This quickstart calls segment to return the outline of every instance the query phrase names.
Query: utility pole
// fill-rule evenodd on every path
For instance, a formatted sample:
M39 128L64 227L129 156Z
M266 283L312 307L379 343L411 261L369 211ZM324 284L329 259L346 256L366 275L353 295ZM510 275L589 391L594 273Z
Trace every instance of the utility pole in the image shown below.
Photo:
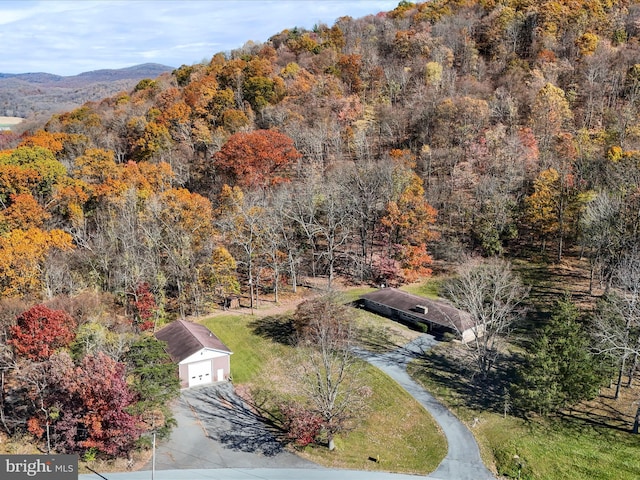
M152 463L151 480L154 480L155 471L155 467L156 447L156 434L155 427L152 434Z

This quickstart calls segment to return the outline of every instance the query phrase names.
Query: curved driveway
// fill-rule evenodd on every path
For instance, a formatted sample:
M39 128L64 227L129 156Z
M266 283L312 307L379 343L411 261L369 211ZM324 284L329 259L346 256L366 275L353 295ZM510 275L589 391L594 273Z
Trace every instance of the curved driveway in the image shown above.
M390 376L414 397L434 418L440 425L448 441L448 453L437 469L426 477L381 472L326 469L283 451L277 440L269 430L259 425L256 416L240 402L230 389L221 388L214 396L209 388L185 390L175 413L181 428L175 429L168 443L158 449L154 480L194 480L205 479L228 480L320 480L413 480L420 478L435 480L491 480L496 479L482 462L477 444L471 432L450 412L409 376L406 370L407 363L436 344L432 336L424 335L395 351L383 355L360 350L356 351L358 355ZM106 474L108 480L146 480L152 477L149 464L145 471ZM101 478L94 474L79 475L79 480L96 480ZM224 414L233 409L234 415ZM180 469L188 465L190 469Z
M434 418L441 427L446 437L448 444L447 454L437 469L426 478L436 480L487 480L495 478L491 472L486 468L481 459L478 446L472 434L464 424L422 387L409 376L406 367L409 362L423 354L436 343L432 335L422 335L403 347L393 352L385 354L376 354L358 349L356 353L391 377L419 402Z

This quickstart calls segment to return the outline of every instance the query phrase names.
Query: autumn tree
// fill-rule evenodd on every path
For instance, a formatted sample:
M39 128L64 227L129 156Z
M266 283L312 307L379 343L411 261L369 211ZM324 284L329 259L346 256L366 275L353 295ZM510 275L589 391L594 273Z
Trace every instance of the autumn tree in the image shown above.
M203 196L184 189L168 189L151 196L141 217L143 225L143 240L149 249L162 257L161 267L169 287L176 289L179 308L182 314L193 310L198 311L202 306L202 296L199 270L207 261L211 253L213 232L211 202Z
M31 228L43 228L45 221L49 219L51 215L44 208L30 193L24 193L22 194L12 194L9 199L10 205L5 209L0 211L0 232L18 229L23 230L28 230Z
M74 162L73 171L75 177L81 179L87 183L98 186L106 183L111 180L115 180L120 176L118 167L115 160L113 151L93 148L85 151L83 155L77 157Z
M553 167L540 173L534 183L534 192L525 199L526 208L525 215L532 228L533 233L541 237L543 251L546 245L546 239L551 236L555 236L558 242L557 253L557 258L559 262L564 252L564 246L565 238L578 226L579 213L589 197L580 191L575 176L570 173L563 175Z
M62 310L52 310L43 305L36 305L18 316L16 324L9 329L10 337L7 342L12 346L16 354L37 361L45 360L51 356L57 349L68 346L74 340L75 334L76 322L72 317Z
M0 161L0 205L5 208L10 204L10 199L11 195L31 194L36 191L37 187L40 183L42 178L40 173L34 168L28 168L16 165L4 164Z
M423 182L414 172L409 172L402 182L402 186L392 200L387 204L385 215L380 221L385 228L386 245L389 257L399 261L402 267L404 277L411 282L420 276L428 275L431 271L429 267L432 261L427 251L427 243L438 237L431 227L435 223L436 211L424 198Z
M67 174L66 169L63 164L56 159L54 153L47 149L39 146L27 147L25 146L14 149L8 157L0 157L0 165L11 165L26 169L35 170L39 175L39 182L36 188L32 193L36 198L41 199L47 198L52 193L54 185Z
M157 314L159 309L154 296L150 289L150 285L146 282L141 282L136 288L133 295L129 300L130 307L133 314L135 324L142 330L149 330L154 328Z
M230 187L225 184L219 197L220 206L220 213L217 224L228 242L232 247L233 256L240 265L245 276L250 296L250 305L252 309L256 306L258 295L258 284L259 276L257 272L264 234L265 208L260 195L247 195L238 187Z
M41 293L43 282L43 272L48 257L54 250L64 251L73 249L70 235L60 230L43 231L37 228L31 228L27 230L14 229L5 235L0 235L0 292L6 296L20 296Z
M226 307L229 295L240 294L240 287L237 276L237 265L236 261L227 249L223 246L216 246L213 250L210 263L205 273L207 276L206 282L211 285L215 294L223 297L223 303Z
M38 130L23 140L19 145L19 147L32 147L39 146L52 152L57 155L64 150L64 141L68 135L61 133L54 133L43 130Z
M532 128L536 136L541 153L543 166L549 167L551 165L543 163L550 160L550 156L555 138L562 133L567 130L572 119L572 113L564 91L560 88L548 82L537 94L531 109L531 118Z
M252 132L245 133L241 132L232 135L219 152L214 155L213 159L216 170L230 180L231 184L243 187L263 188L285 182L291 177L296 163L301 157L290 138L285 135L274 130L257 130Z
M51 443L56 450L67 453L78 453L93 449L108 457L125 456L132 450L140 432L137 417L128 412L135 400L135 396L131 391L127 383L125 365L115 361L102 353L85 355L79 364L75 365L68 353L62 352L51 357L46 364L50 384L43 397L44 411L49 413L49 418L43 418L43 411L36 411L29 422L29 431L41 439L46 433L45 426L47 422L51 423Z

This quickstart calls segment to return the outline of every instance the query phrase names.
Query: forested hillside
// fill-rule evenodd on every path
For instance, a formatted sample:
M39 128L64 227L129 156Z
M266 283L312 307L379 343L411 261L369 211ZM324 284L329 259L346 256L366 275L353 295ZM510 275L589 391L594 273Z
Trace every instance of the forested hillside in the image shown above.
M135 88L52 117L43 129L20 136L2 132L0 141L0 315L7 344L5 364L53 358L57 369L70 368L71 358L40 351L11 333L17 315L40 302L70 312L81 326L74 335L61 335L56 346L75 345L76 360L109 351L113 360L135 367L124 346L136 333L177 316L207 313L238 294L253 305L258 296L277 300L283 290L292 291L312 277L330 287L337 277L352 283L399 285L427 277L436 261L454 263L466 253L522 259L534 254L553 262L577 250L590 259L593 281L609 286L630 255L637 252L640 223L640 2L619 0L530 1L526 0L436 0L417 4L402 1L396 9L357 19L346 17L309 31L295 28L275 34L264 44L249 43L230 54L212 52L211 62L183 66L168 74L139 82ZM42 437L46 421L34 402L33 410L1 419L9 432L29 417L29 431ZM138 431L127 416L118 445L124 450ZM108 453L120 453L109 439L90 439L83 444ZM62 437L57 440L68 452L79 446ZM134 400L125 396L118 407L124 409Z

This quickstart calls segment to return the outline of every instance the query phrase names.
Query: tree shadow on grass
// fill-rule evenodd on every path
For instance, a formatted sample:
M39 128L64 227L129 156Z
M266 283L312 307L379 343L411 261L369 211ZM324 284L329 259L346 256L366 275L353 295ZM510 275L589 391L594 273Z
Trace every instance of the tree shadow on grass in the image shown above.
M389 331L389 330L383 327L372 326L358 327L357 336L357 342L358 346L368 351L379 353L386 353L393 352L402 347L402 345L392 341L392 336Z
M556 413L546 418L520 411L514 404L518 402L510 396L511 386L516 380L516 371L523 361L523 357L517 353L502 357L500 369L491 372L485 380L473 375L473 366L465 363L448 353L436 350L428 352L414 364L418 378L426 378L429 385L441 386L450 393L445 403L454 407L461 407L479 411L488 411L498 414L507 414L519 417L540 427L546 425L551 431L561 428L575 433L576 437L592 432L604 438L619 439L620 432L630 434L633 421L633 416L623 411L623 406L612 402L596 399L590 402L584 402Z
M254 334L281 344L289 346L295 345L296 341L296 334L291 315L274 315L256 319L249 324Z
M492 370L485 379L476 375L472 365L457 358L433 350L428 352L415 364L416 374L420 377L425 377L430 382L444 387L452 392L452 400L459 406L475 410L503 413L511 410L510 388L515 378L513 369L511 365L519 361L518 356L512 355L508 358L504 358L503 362L510 365L508 369Z
M567 411L559 412L555 418L564 428L576 431L578 433L583 433L588 429L602 433L614 431L627 433L631 433L631 426L632 422L625 424L621 422L614 421L611 416L588 411L579 407Z

